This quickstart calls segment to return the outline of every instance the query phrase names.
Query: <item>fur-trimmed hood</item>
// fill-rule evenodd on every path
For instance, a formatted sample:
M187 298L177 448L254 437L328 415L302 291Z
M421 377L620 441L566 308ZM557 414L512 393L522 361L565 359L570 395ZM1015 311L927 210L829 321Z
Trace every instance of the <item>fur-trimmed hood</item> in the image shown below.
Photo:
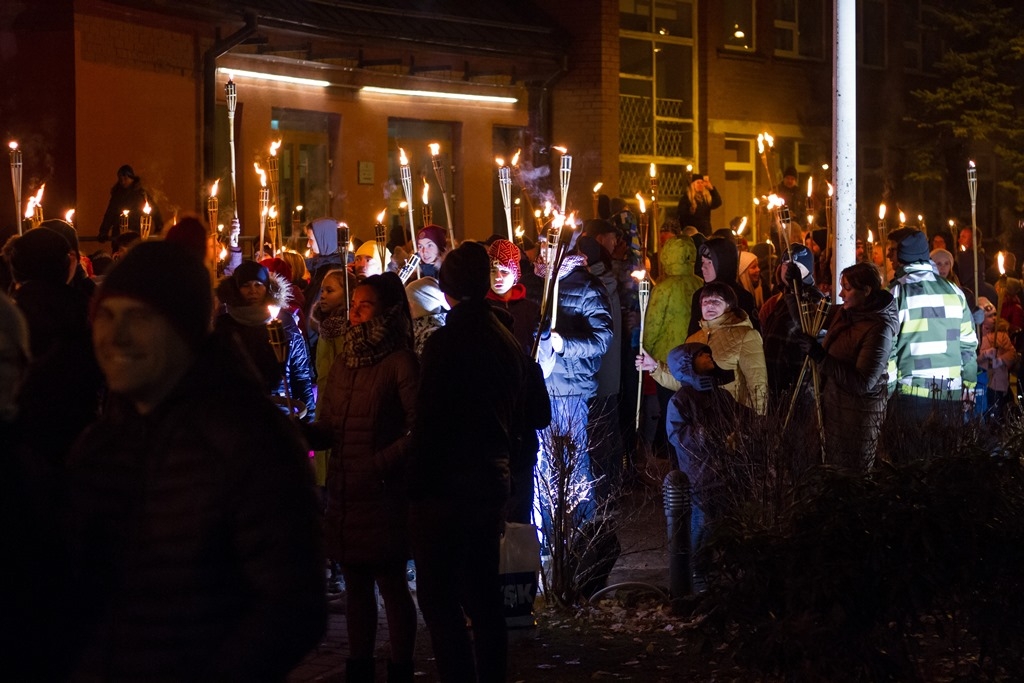
M292 299L292 284L280 274L269 272L269 278L267 288L267 299L264 305L274 305L283 308L289 305ZM222 279L217 287L216 292L219 301L230 309L234 307L244 307L248 306L241 294L239 287L234 277L230 276Z

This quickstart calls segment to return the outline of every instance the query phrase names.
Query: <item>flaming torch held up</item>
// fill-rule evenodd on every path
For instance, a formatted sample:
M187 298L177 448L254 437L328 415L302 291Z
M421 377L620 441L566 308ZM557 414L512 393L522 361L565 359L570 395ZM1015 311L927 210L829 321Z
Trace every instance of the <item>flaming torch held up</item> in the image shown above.
M635 196L638 201L640 214L638 230L641 241L642 256L641 265L646 267L648 256L648 237L649 219L647 214L645 201L642 195L638 192Z
M128 231L129 221L129 209L124 209L121 214L119 221L119 226L122 233Z
M387 241L385 224L383 222L387 211L385 208L377 217L375 227L375 239L379 256L381 263L381 273L386 272L387 268L386 257L386 245Z
M225 86L226 102L227 106L228 118L229 145L231 169L231 196L234 214L234 218L238 219L236 176L236 160L234 136L234 123L237 101L237 94L236 87L230 75Z
M16 141L9 142L10 154L10 160L12 184L14 194L16 217L16 223L18 227L18 234L22 235L22 218L21 214L22 200L21 195L22 189L23 167L23 155Z
M525 233L522 221L522 214L521 199L517 196L513 203L512 212L512 220L514 227L514 232L516 239L516 244L525 251L524 246L523 237Z
M26 209L25 218L29 219L32 228L37 228L44 221L43 211L41 205L45 187L45 182L38 190L35 195L29 198L29 202Z
M69 209L65 215L65 221L74 228L74 221L75 209Z
M514 240L514 234L512 217L511 212L511 181L510 168L506 166L504 159L499 157L495 159L498 166L498 173L499 185L507 226L508 238L509 242Z
M215 228L218 224L219 202L217 195L219 184L219 179L212 184L208 198L207 203L208 220L211 228Z
M147 199L142 210L142 214L140 218L140 233L143 240L147 240L150 235L152 227L152 209Z
M768 132L758 134L757 139L758 151L766 172L770 188L774 189L775 185L768 159L770 152L773 148L774 142L774 138Z
M639 345L640 353L643 354L643 349L645 322L646 313L651 291L651 282L646 276L646 270L641 270L633 273L632 276L638 280L638 297L640 312ZM642 400L643 390L643 370L639 370L639 380L637 394L637 403L635 419L635 428L639 429Z
M649 221L650 229L657 237L658 233L658 207L657 198L658 182L656 165L651 162L649 170L649 185L651 197L651 208ZM657 238L654 246L657 247Z
M267 229L270 242L274 247L276 251L279 245L278 241L279 231L279 226L277 206L275 205L271 205L268 210L267 219Z
M277 152L282 143L282 139L271 143L268 159L267 158L268 167L267 171L270 183L270 195L275 207L280 205L279 184L279 168ZM276 241L274 234L271 234L271 241L276 251L280 251L282 245ZM276 208L275 210L275 221L276 219Z
M267 178L266 173L260 166L258 162L254 162L254 166L256 173L260 176L259 205L260 227L260 239L258 251L262 251L264 246L266 223L270 199L270 191L267 185Z
M429 201L429 184L424 177L423 183L422 198L423 205L421 210L424 227L433 223L432 216L432 210Z
M400 177L407 203L411 241L412 248L417 259L416 266L418 270L418 255L415 254L417 243L416 237L415 222L412 193L412 179L410 165L404 149L400 147Z
M446 187L446 177L443 165L439 155L440 147L440 143L432 143L428 145L431 152L432 165L437 179L438 187L441 192L447 220L449 249L455 248L453 225L451 214L450 200Z

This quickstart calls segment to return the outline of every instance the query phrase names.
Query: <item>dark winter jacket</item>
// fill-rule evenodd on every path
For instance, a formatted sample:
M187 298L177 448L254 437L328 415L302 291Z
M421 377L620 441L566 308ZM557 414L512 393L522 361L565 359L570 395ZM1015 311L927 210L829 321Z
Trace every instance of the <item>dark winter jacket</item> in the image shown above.
M486 299L493 307L507 312L513 318L512 332L523 351L528 354L531 352L534 338L540 322L540 305L527 297L527 291L524 285L516 283L510 291L507 299L503 299L489 290Z
M608 300L612 326L612 337L611 341L602 357L597 374L597 385L596 396L601 397L613 396L619 393L621 378L622 321L618 284L609 264L599 263L588 266L591 274L598 279L603 286Z
M12 297L28 323L32 358L18 397L19 410L26 433L32 435L34 452L54 465L64 462L72 445L81 433L97 416L103 379L95 359L88 319L88 299L79 291L68 285L40 280L31 280L22 284Z
M283 372L269 340L268 328L266 324L266 305L248 306L242 297L233 278L222 279L216 293L227 310L215 319L214 334L236 345L252 364L268 394L275 396L284 396L284 382L287 381L291 397L303 402L308 410L307 419L312 420L315 410L311 365L306 342L292 315L283 309L276 318L282 323L284 335L288 342L288 351ZM279 275L271 273L268 289L269 303L286 308L291 284Z
M326 620L318 507L305 445L292 425L238 365L238 357L212 339L200 350L198 359L170 395L149 414L140 415L129 405L115 400L107 414L85 434L76 447L70 462L70 531L75 602L68 610L74 622L66 627L67 637L82 637L73 680L169 681L204 680L281 680L318 641Z
M839 310L830 323L823 345L827 354L819 366L819 373L824 381L823 400L827 446L826 452L832 464L855 469L869 469L874 461L876 444L887 401L887 364L898 325L897 304L889 292L880 290L867 300L862 308Z
M140 178L135 178L128 187L122 187L120 183L115 183L111 189L109 202L98 230L98 236L100 243L117 237L121 234L120 221L124 210L128 209L128 230L141 233L140 224L143 209L148 200L146 190L142 187ZM162 231L163 221L160 213L154 202L150 202L152 222L152 235L157 235Z
M407 508L404 481L411 444L409 434L413 424L419 369L417 358L411 347L394 351L375 364L365 367L349 368L343 357L336 358L329 375L320 382L321 407L318 421L330 426L335 436L327 471L328 508L325 517L325 540L328 557L345 564L364 564L406 560L409 556L407 529Z
M710 376L699 376L693 366L696 355L709 347L700 343L688 343L677 347L668 354L668 369L682 386L670 399L666 414L666 428L668 440L675 452L678 468L689 477L693 495L703 508L721 481L715 474L723 469L716 461L723 453L720 440L728 436L741 421L748 422L753 419L753 412L737 403L721 385L732 381L731 372L718 369Z
M801 333L798 304L791 287L777 294L778 300L773 303L775 297L765 304L766 308L771 304L769 316L763 321L764 352L768 373L768 386L772 395L777 395L781 392L791 392L797 380L806 357L794 342L797 335ZM818 303L824 298L820 291L810 285L803 285L800 289L800 298L805 301L812 316L817 309ZM804 387L809 386L811 379L809 371L804 378Z
M553 396L579 395L588 400L597 394L597 374L603 357L612 341L613 331L609 302L601 282L581 266L576 268L559 280L558 287L559 297L555 331L562 337L564 344L563 352L554 354L554 367L547 379L548 392Z
M721 282L729 285L735 293L738 301L738 308L746 312L754 329L758 331L762 329L753 295L741 286L738 281L738 252L735 244L726 238L712 238L704 242L699 248L696 271L701 272L700 261L705 254L712 262L715 272L714 282ZM691 335L700 329L700 323L702 319L701 298L703 286L692 295L690 319L688 327L688 335Z
M692 226L705 236L709 236L712 232L711 211L722 205L722 199L718 191L712 187L709 191L711 198L710 204L698 203L695 208L691 206L688 196L684 193L677 206L677 217L682 227Z
M448 313L446 324L427 339L421 360L422 369L413 434L414 444L409 480L410 497L416 500L441 499L477 502L489 509L501 509L509 494L509 459L520 453L519 438L528 429L541 429L550 422L550 403L538 368L496 316L489 303L482 300L461 302Z

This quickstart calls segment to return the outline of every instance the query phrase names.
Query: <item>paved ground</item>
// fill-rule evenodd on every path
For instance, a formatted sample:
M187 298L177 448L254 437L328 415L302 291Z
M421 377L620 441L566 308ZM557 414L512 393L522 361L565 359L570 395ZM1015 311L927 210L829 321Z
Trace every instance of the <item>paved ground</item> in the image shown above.
M663 588L668 584L666 528L661 499L653 486L636 486L624 505L623 524L619 537L622 550L609 578L609 585L624 582L643 582ZM333 603L326 635L321 643L289 677L289 683L344 681L344 662L348 651L343 598ZM429 637L421 619L417 641L417 680L424 683L436 680L436 670L429 658ZM517 648L533 647L536 633L532 630L510 632L510 660L515 657ZM377 654L379 663L386 659L388 649L386 621L381 606ZM378 665L377 680L384 681L383 663ZM652 481L659 480L660 471L654 470Z

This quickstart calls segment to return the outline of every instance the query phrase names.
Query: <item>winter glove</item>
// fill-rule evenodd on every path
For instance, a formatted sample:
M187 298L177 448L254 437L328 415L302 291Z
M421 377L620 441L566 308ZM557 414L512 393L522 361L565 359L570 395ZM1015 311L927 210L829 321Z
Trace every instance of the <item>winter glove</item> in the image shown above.
M795 344L800 348L801 352L808 356L815 362L821 362L826 357L826 352L813 336L805 333L799 333L795 339Z
M803 277L799 268L796 262L790 261L787 266L785 273L790 288L795 282L799 287L802 283Z

